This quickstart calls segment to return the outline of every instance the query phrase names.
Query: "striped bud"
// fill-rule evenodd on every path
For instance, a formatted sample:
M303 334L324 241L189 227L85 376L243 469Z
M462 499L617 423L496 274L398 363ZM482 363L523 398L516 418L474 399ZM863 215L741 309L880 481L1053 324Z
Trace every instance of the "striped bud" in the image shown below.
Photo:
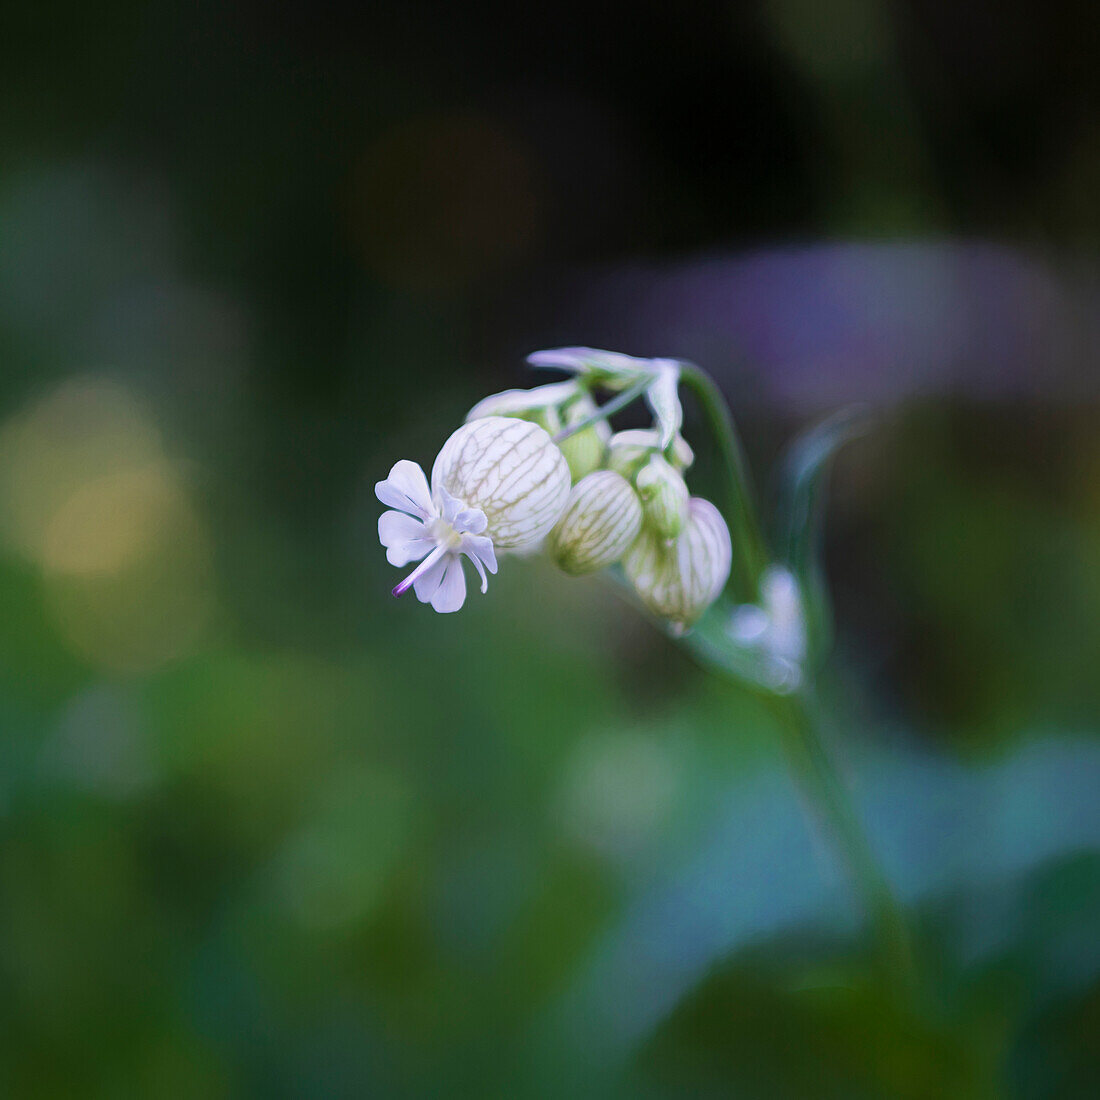
M660 451L660 436L656 429L632 429L615 433L609 441L608 466L632 480L651 454ZM693 451L681 435L677 433L666 456L677 470L683 471L690 467L694 460Z
M574 484L589 474L601 468L605 456L607 443L611 434L610 429L605 420L596 422L561 441L559 447L568 462ZM580 422L598 410L596 404L589 395L583 394L567 406L564 413L564 427L569 427Z
M540 544L561 515L570 491L570 476L566 461L545 430L531 422L509 417L491 416L464 424L449 437L438 454L431 474L432 491L437 497L443 488L469 509L481 509L488 522L485 532L497 549L530 549Z
M683 478L663 456L655 453L647 461L637 474L635 484L643 505L646 522L655 533L665 539L675 538L682 531L688 515L689 491Z
M677 630L685 630L693 624L719 595L729 575L732 553L729 531L718 509L704 498L690 498L687 521L678 537L670 542L645 529L623 560L623 568L642 602L655 614L670 621Z
M550 535L547 546L551 559L565 572L572 575L587 574L611 565L620 560L638 536L642 521L642 507L636 492L622 476L611 471L603 470L589 474L573 487L564 511Z

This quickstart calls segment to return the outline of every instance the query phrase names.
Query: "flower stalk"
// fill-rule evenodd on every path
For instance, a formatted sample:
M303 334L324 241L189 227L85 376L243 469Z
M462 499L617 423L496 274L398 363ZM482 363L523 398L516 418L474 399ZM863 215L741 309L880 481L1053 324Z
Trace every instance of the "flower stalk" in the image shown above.
M559 444L592 425L607 420L642 396L655 379L656 375L646 375L579 421L564 428L553 436L553 443Z
M460 610L466 597L463 558L477 570L483 592L501 554L545 551L562 572L575 577L620 565L622 578L640 604L663 624L670 636L718 675L764 694L777 722L789 767L806 800L839 854L872 926L883 979L908 991L914 985L912 952L904 916L822 735L824 712L813 687L813 672L825 655L827 602L815 597L814 506L824 462L850 432L844 417L803 438L788 534L777 556L767 546L759 524L745 457L729 407L714 380L696 365L672 359L645 359L588 348L569 346L530 355L529 363L574 374L567 382L491 395L472 408L465 424L447 439L432 468L431 485L416 463L399 461L375 490L389 510L379 519L379 537L393 566L421 563L393 590L396 596L412 587L420 601L443 613ZM683 414L678 392L681 382L691 390L720 453L726 515L707 500L690 494L685 477L694 455L681 433ZM653 415L652 427L612 434L608 419L641 397ZM591 396L596 387L615 394L598 408ZM579 433L595 429L591 440L573 440Z
M731 574L731 584L735 596L742 601L756 599L759 580L768 560L754 504L750 478L742 446L729 408L721 391L710 376L695 364L681 360L681 379L692 391L719 448L725 479L726 519L729 525L733 542L735 567Z

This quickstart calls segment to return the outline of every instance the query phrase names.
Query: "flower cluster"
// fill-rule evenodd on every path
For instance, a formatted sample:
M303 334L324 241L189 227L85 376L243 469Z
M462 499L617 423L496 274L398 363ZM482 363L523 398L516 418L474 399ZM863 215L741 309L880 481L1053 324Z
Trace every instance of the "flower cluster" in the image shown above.
M467 593L461 558L470 559L486 591L488 573L496 573L498 553L543 550L562 571L576 577L618 564L644 606L679 630L691 627L724 588L731 566L731 540L725 521L712 503L690 495L684 476L694 453L680 434L679 369L675 361L642 359L584 348L567 348L533 354L531 364L566 370L574 376L567 381L491 395L474 406L463 425L446 440L433 465L430 485L419 465L401 460L375 488L379 499L391 509L379 518L379 537L393 566L420 562L392 591L399 596L412 587L418 599L442 613L460 609ZM652 428L613 433L607 419L636 396L644 398L654 416ZM599 389L618 395L600 408L592 395Z

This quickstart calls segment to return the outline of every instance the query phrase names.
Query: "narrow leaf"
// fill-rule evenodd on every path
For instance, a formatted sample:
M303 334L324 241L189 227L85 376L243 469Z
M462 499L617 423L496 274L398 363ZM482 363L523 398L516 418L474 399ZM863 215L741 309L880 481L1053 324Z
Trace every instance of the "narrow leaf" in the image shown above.
M811 656L818 658L829 648L832 632L831 609L821 561L821 539L825 478L832 458L846 442L866 432L870 425L869 413L864 406L842 409L799 437L791 447L783 467L777 545L785 562L793 573L800 587L804 603Z

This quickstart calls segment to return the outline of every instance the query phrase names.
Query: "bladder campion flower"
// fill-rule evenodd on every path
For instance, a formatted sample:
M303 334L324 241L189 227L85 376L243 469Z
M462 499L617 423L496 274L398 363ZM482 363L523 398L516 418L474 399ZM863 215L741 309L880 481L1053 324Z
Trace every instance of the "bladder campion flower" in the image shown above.
M467 556L479 572L482 593L487 589L486 571L497 572L496 550L523 550L539 545L549 532L566 504L571 481L565 460L541 426L509 417L490 417L463 425L447 439L432 468L431 489L420 465L404 459L393 466L387 479L376 484L377 498L392 509L379 518L379 536L391 565L402 566L416 560L421 562L392 592L399 597L412 586L419 600L444 613L461 609L467 592L461 558Z
M643 359L585 348L563 348L535 354L529 361L573 373L567 381L497 393L478 402L438 453L429 482L418 465L401 461L377 487L378 497L393 509L379 519L379 536L393 565L420 564L393 590L396 596L413 587L419 600L442 612L459 610L466 594L462 557L469 557L480 575L482 592L502 550L523 553L543 548L563 572L578 577L622 562L625 574L649 610L686 630L720 594L731 568L729 531L714 505L690 497L684 476L694 457L680 430L683 420L678 394L682 365L676 360ZM652 426L612 434L609 417L639 398L650 407ZM600 406L594 396L600 390L615 394Z

